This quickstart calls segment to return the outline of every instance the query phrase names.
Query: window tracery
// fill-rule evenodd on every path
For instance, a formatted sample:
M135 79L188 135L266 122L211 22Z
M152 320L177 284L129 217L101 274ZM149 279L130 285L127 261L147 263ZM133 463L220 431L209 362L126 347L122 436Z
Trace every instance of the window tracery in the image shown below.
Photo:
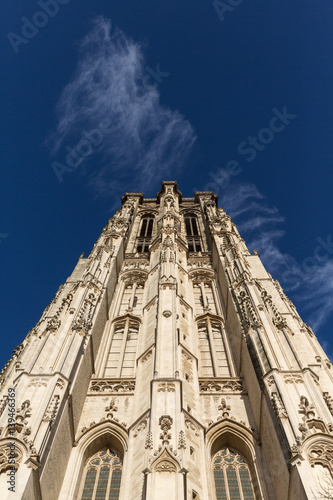
M87 463L84 483L81 500L118 500L119 498L122 470L122 461L117 454L108 449L96 453Z
M213 462L213 469L215 485L216 497L217 500L255 500L255 498L250 471L248 465L241 455L233 451L228 448L224 448L215 455Z

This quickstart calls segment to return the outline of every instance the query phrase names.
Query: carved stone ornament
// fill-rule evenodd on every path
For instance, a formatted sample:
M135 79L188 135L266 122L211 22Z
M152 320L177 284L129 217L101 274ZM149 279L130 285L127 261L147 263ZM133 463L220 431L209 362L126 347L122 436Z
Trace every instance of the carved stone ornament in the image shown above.
M55 316L51 318L47 321L46 329L50 331L54 331L58 329L59 328L61 324L61 320Z
M28 387L42 387L42 386L46 387L48 382L48 380L44 378L34 378L29 382Z
M0 474L7 470L12 470L13 467L17 471L22 460L22 453L19 447L17 446L15 441L11 441L10 443L3 444L0 448Z
M224 379L212 379L204 380L200 379L199 382L199 386L200 392L204 394L229 393L237 393L244 392L244 388L241 379L236 380Z
M116 380L105 380L101 379L99 380L92 380L89 389L89 393L97 393L103 394L118 393L122 394L124 393L129 394L133 394L135 390L135 380L126 380L122 379Z
M158 462L154 469L157 472L161 472L176 473L177 471L177 469L174 463L168 460L163 460Z
M116 405L116 400L114 397L106 408L105 406L105 410L107 414L108 415L106 415L108 419L111 419L118 420L114 418L114 412L117 412L118 409Z
M153 439L152 432L150 431L148 431L145 443L145 449L152 449L153 447Z
M218 417L218 420L229 417L229 415L231 407L228 405L227 404L225 399L223 398L221 399L221 403L218 407L218 410L222 412L222 416Z
M48 421L50 422L50 426L52 426L55 420L58 410L60 402L60 396L58 395L54 395L49 404L43 418L43 421Z
M0 417L1 417L7 405L8 401L8 397L9 396L5 395L4 396L0 401Z
M311 419L315 417L314 405L309 403L308 399L304 396L302 396L301 395L300 400L299 409L300 407L299 413L304 415L306 418L307 419Z
M332 416L333 414L333 399L329 394L328 392L324 392L323 395L323 397L329 410L331 414Z
M186 449L186 440L184 431L181 430L179 433L178 448L181 449L181 448Z
M162 313L164 317L169 318L172 314L173 313L169 310L164 310L166 311L162 311L164 312Z
M262 299L271 318L274 324L277 326L283 327L286 326L286 322L285 318L281 316L272 300L272 298L266 291L262 291L261 295Z
M285 383L303 383L304 381L301 375L293 375L289 374L291 375L284 375L284 379Z
M153 472L162 473L175 473L181 469L180 461L176 457L177 451L172 449L172 446L168 446L164 447L160 445L158 450L154 452L154 456L149 459L151 468Z
M17 410L16 417L16 431L20 434L23 430L23 434L28 435L30 434L29 429L31 428L27 426L27 419L31 417L31 409L30 402L31 401L27 400L22 403L21 407Z
M333 442L327 442L323 440L316 443L312 445L308 451L308 457L309 461L312 466L319 464L329 469L332 475L333 471Z
M171 382L162 382L158 384L158 387L157 392L175 392L175 384Z
M159 420L159 424L161 428L162 432L160 435L160 439L162 439L162 444L164 445L168 445L171 438L171 433L169 432L172 426L173 420L171 416L167 415L162 415Z
M246 332L250 327L255 328L261 326L261 322L253 305L250 298L245 291L241 291L238 296L238 300L240 307L243 326Z
M288 415L284 406L277 392L272 392L271 399L272 405L274 410L276 414L279 418L286 418L289 416Z

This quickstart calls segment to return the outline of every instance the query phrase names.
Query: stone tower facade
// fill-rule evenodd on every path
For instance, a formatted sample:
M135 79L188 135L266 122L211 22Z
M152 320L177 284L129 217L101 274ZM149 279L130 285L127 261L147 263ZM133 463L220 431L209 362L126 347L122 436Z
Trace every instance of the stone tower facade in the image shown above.
M333 389L331 364L310 328L305 325L277 282L266 272L257 253L251 254L230 218L217 204L217 196L212 192L196 192L194 198L183 198L175 182L164 182L156 198L144 198L142 193L126 193L122 199L122 207L107 223L88 258L81 256L72 274L60 288L38 323L17 348L1 374L0 425L0 498L35 500L95 500L314 500L332 484L333 464Z

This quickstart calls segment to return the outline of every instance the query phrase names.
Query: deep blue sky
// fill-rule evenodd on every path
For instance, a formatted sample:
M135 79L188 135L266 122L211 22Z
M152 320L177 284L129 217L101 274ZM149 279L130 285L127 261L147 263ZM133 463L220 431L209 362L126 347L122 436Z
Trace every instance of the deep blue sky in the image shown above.
M332 199L333 71L333 0L280 0L276 2L245 0L228 12L218 14L213 2L205 0L157 0L69 1L51 18L35 14L42 9L36 1L3 0L1 22L2 79L0 93L2 102L1 129L2 173L0 247L2 267L1 366L8 360L12 351L39 319L43 310L70 273L82 251L89 253L102 228L119 204L123 191L143 191L146 196L155 196L162 180L177 180L184 196L192 196L194 190L213 189L219 194L219 202L233 217L251 250L255 247L261 255L269 272L278 279L306 322L312 325L331 357L333 350L330 324L333 316L333 248L327 244L332 233ZM102 141L73 172L63 174L63 182L59 181L51 165L54 160L65 165L66 147L76 147L84 131L95 129L105 118L111 124ZM284 106L293 117L281 132L261 131ZM250 137L259 135L268 143L254 155L238 153L240 143L245 151ZM45 24L23 42L9 32L22 36L23 18ZM223 171L230 160L238 161L241 172L219 185L212 177L223 179ZM155 80L150 74L158 64L163 75Z

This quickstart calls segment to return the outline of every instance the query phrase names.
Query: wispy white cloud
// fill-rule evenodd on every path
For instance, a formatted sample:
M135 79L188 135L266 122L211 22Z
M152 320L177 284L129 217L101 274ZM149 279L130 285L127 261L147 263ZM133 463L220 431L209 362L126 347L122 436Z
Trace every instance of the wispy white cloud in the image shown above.
M284 220L277 208L268 204L266 199L253 184L237 183L229 185L227 190L221 195L221 204L226 211L235 221L250 250L255 248L259 253L266 268L274 277L279 280L286 293L291 294L297 305L301 307L308 323L317 331L325 324L333 312L333 260L328 253L322 261L317 260L315 249L318 243L314 238L314 245L312 255L307 256L302 262L297 261L294 256L280 249L281 239L286 235L282 224ZM321 254L325 251L322 247Z
M64 153L65 146L73 146L79 141L84 130L95 130L103 119L109 119L111 123L100 145L94 149L94 154L87 158L76 168L82 172L83 164L89 177L89 182L100 195L110 193L110 187L117 188L148 189L152 181L168 178L172 171L179 173L183 167L195 140L195 135L192 125L176 110L172 110L160 104L159 88L156 83L148 84L142 45L128 38L120 29L111 30L111 21L99 16L94 22L92 29L79 44L79 58L76 71L72 79L64 88L56 107L57 117L56 130L49 136L53 155L59 156Z

